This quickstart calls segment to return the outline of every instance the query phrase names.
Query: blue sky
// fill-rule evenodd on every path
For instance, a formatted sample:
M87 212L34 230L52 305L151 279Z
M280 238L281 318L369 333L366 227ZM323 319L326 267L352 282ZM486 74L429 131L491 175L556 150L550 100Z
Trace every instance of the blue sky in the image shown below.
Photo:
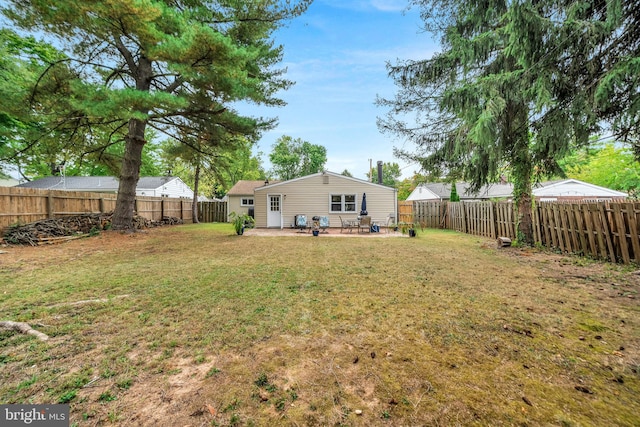
M278 94L287 103L287 107L260 109L259 115L280 118L278 127L264 135L258 145L265 167L270 168L268 156L275 141L284 134L326 147L328 160L326 166L328 170L339 173L346 169L355 177L365 179L371 158L375 168L377 160L400 163L404 177L408 177L420 168L415 165L408 165L393 156L393 146L402 146L402 142L380 133L376 125L376 118L385 114L387 110L373 105L377 95L390 98L395 92L395 85L387 76L386 62L396 63L398 59L418 59L430 57L438 48L431 35L422 32L417 9L406 10L407 0L315 0L307 12L276 33L276 42L284 46L284 59L282 65L287 68L287 78L297 83L288 90Z

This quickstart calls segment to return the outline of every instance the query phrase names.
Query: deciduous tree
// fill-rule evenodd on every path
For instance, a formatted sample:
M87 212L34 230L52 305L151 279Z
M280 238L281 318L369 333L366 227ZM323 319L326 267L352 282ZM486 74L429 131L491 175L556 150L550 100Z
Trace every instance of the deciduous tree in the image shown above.
M640 162L635 161L631 150L623 147L617 147L611 143L592 150L582 150L569 156L561 162L567 177L581 180L593 184L629 193L630 196L636 198L640 197Z
M290 136L282 135L273 146L272 151L268 156L273 166L273 172L280 180L287 180L319 172L323 170L327 160L326 148L320 145L312 144L299 138L294 139Z
M395 162L391 163L384 162L382 165L382 182L383 184L391 187L395 187L398 181L402 174L399 164ZM373 182L377 182L377 168L374 168L369 171L368 178Z

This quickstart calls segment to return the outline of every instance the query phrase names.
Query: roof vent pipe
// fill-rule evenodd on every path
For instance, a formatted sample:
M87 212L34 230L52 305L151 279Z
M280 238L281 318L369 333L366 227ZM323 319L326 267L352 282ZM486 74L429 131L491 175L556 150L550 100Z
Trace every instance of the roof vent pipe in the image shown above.
M382 172L383 168L383 162L381 161L377 161L377 182L378 184L382 184L383 182L383 176Z

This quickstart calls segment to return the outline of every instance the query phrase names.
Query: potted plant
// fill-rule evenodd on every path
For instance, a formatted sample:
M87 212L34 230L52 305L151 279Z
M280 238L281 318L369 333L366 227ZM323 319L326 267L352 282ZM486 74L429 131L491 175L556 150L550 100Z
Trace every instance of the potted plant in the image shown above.
M229 215L237 235L243 235L245 227L253 227L255 224L255 220L250 216L244 213L239 214L235 212L233 212Z
M408 232L409 237L415 237L416 235L416 231L413 223L401 223L399 224L402 234L407 234Z
M319 234L319 224L320 218L319 216L315 216L312 218L313 222L312 234L317 237Z

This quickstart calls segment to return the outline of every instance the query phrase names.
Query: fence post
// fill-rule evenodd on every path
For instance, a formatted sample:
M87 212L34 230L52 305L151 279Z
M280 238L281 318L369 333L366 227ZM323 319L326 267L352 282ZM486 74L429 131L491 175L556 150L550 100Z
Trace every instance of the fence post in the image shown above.
M48 219L53 219L54 215L53 204L53 195L51 190L49 190L47 197L47 213Z
M491 238L495 239L495 238L499 237L497 235L497 221L496 210L497 202L490 202L490 218L491 234Z
M460 203L462 208L462 220L463 232L466 233L467 233L468 227L467 222L467 218L466 207L465 203L461 201Z

